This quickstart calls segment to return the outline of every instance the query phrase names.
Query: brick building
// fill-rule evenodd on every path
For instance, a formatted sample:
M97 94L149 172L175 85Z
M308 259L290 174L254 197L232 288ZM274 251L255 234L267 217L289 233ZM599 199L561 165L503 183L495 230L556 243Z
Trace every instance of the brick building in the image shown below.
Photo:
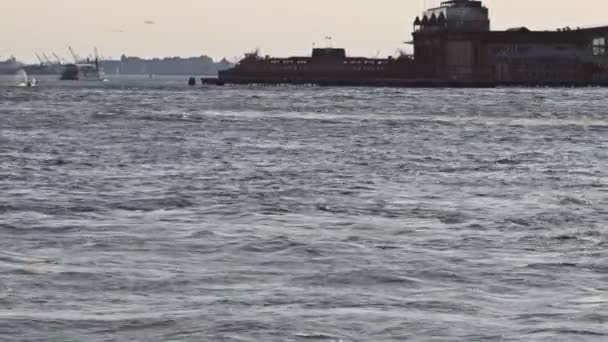
M492 31L490 27L489 10L480 1L466 0L453 0L443 2L439 7L430 9L414 20L414 60L433 77L468 82L476 82L540 84L590 82L608 80L605 70L608 63L607 49L608 27L601 27L581 29L562 29L554 31L531 31L524 27L501 31Z

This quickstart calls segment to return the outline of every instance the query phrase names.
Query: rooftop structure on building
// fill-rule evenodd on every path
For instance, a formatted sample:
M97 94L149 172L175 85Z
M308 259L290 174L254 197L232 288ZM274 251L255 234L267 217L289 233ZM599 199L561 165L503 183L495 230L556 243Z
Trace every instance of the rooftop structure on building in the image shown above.
M414 24L414 31L425 31L430 32L439 30L464 31L490 31L489 9L483 5L481 1L459 0L443 1L440 6L426 10L421 17L416 17Z

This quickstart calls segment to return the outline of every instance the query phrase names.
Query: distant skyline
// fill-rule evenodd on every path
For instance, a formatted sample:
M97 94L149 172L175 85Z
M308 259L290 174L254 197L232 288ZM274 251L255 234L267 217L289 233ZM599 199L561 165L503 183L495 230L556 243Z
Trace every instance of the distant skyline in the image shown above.
M122 53L144 57L187 56L208 55L218 60L224 57L233 60L256 48L260 48L262 53L280 56L307 54L315 42L320 46L327 45L324 37L331 36L333 45L347 48L350 55L374 56L394 55L399 48L408 48L402 43L411 39L412 21L424 8L438 5L441 0L386 0L376 1L326 0L290 1L282 0L233 0L226 2L213 0L110 0L91 2L76 0L21 0L4 2L0 15L0 60L13 55L23 61L34 62L34 52L54 52L69 59L67 47L71 46L83 56L92 53L96 45L104 56L118 58ZM596 0L579 0L574 3L551 0L484 0L485 5L490 8L493 29L503 29L516 26L526 26L533 29L553 29L566 26L608 25L608 2Z

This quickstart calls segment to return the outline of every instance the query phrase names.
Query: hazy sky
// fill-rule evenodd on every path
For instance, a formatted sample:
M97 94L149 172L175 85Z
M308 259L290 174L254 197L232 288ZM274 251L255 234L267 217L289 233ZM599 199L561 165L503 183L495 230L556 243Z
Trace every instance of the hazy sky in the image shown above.
M207 54L215 58L227 57L232 60L246 51L259 47L266 54L280 55L307 54L314 43L325 45L324 36L333 36L333 45L348 48L349 54L369 56L394 54L397 49L405 47L402 42L410 39L413 19L423 8L439 4L438 0L164 0L0 0L2 4L0 14L0 59L13 55L23 60L32 60L34 52L55 52L62 56L69 56L66 46L70 45L82 55L92 53L94 45L98 47L103 55L117 57L122 53L143 56L166 56L173 55L190 56ZM559 0L484 0L490 8L493 29L500 29L523 25L536 29L550 29L568 25L573 26L608 25L608 0L578 0L574 2Z

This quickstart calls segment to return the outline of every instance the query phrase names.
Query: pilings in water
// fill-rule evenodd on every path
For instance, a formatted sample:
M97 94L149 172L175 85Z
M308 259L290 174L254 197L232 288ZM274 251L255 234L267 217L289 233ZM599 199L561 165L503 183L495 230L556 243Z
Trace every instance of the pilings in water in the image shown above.
M191 86L195 86L196 84L196 78L194 77L190 77L188 81L188 85Z

